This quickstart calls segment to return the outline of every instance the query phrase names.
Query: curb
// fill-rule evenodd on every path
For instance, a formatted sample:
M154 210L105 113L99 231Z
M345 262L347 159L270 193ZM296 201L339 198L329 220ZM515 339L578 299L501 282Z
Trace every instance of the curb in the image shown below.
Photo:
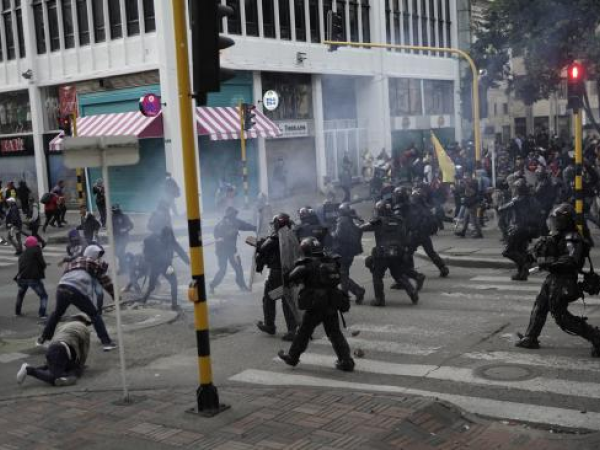
M440 252L439 255L447 265L451 266L469 268L488 268L507 269L511 269L516 266L513 262L499 256L498 258L472 257L456 256ZM425 252L420 247L415 254L418 258L425 260L429 260L429 259Z

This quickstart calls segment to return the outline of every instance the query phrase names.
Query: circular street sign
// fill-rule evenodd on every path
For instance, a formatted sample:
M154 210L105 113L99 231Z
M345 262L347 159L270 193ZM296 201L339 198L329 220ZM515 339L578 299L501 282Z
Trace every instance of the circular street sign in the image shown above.
M154 94L147 94L140 98L139 105L140 111L144 116L149 117L154 117L158 115L161 111L161 97Z
M265 109L269 111L273 111L277 109L279 105L279 101L280 101L279 95L276 91L270 90L264 94L263 99L263 105Z

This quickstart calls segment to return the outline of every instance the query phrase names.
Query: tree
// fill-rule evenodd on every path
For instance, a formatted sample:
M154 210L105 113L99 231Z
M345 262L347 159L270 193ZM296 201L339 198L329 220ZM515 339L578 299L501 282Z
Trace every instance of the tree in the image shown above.
M499 81L508 80L511 73L510 58L523 57L525 74L521 76L514 74L508 86L529 106L538 100L549 98L550 94L559 88L563 71L571 61L580 60L586 65L589 79L594 80L600 89L600 0L494 0L485 13L483 22L476 25L475 34L477 41L473 44L472 52L478 67L486 69L489 86L497 85Z

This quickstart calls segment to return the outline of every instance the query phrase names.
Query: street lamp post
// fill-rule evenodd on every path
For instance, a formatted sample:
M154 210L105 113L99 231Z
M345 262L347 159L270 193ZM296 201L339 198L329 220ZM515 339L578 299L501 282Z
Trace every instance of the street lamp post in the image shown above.
M475 63L469 54L462 50L455 48L420 46L393 44L371 43L360 43L327 40L322 43L334 47L339 47L343 46L359 48L381 48L407 50L430 51L454 54L463 58L468 62L471 69L473 79L472 86L472 109L474 133L475 155L475 159L478 163L481 159L481 139L480 116L480 105L478 83L479 85L479 74Z

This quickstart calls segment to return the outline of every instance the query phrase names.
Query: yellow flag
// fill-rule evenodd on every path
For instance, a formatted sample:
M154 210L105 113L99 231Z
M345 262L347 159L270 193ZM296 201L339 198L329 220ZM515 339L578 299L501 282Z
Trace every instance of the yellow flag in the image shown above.
M443 177L442 182L455 183L455 166L452 160L445 151L442 145L432 130L431 134L431 138L433 146L434 146L440 169Z

